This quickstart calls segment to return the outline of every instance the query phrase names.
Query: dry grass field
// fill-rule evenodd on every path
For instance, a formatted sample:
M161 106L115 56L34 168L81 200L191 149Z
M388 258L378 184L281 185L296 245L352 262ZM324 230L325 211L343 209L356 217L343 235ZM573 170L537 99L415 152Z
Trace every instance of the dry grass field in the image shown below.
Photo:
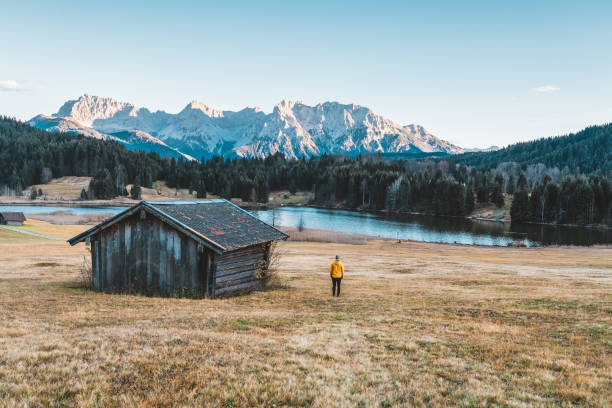
M52 224L41 220L30 218L25 221L23 225L17 226L11 226L11 228L58 238L68 239L78 234L91 227L93 225L62 225ZM40 216L52 216L54 215L42 214ZM3 242L0 239L0 246ZM107 217L111 214L105 216ZM44 243L48 241L43 241Z
M286 227L280 226L279 228L290 236L289 241L304 242L317 242L321 243L325 242L332 243L342 243L360 245L365 245L372 237L365 235L355 234L333 231L314 229L304 229L301 231L295 227Z
M284 288L232 298L213 300L165 299L95 293L78 288L79 267L87 253L82 245L76 247L0 229L0 407L61 406L179 407L186 406L236 407L258 406L355 407L436 406L571 406L606 407L612 400L612 248L552 248L524 249L468 247L375 240L362 245L308 242L285 242L281 246L280 275ZM331 298L327 267L334 254L341 254L347 270L340 298ZM59 225L58 236L81 229Z
M503 215L502 219L507 222L511 221L510 210L511 210L512 200L511 196L505 195L504 200L504 205L499 209L496 205L490 203L485 205L477 202L475 204L475 208L470 217L476 218L489 219L496 219L499 215Z
M68 176L52 179L47 183L33 186L43 191L43 196L37 198L38 201L53 200L75 201L79 200L82 189L88 190L89 183L92 177L85 177ZM164 181L155 181L152 188L142 187L141 192L142 199L147 200L187 200L196 199L196 192L189 193L188 189L169 188ZM24 190L22 196L17 197L0 195L0 200L9 201L29 199L31 186L27 186ZM111 200L115 203L120 202L124 202L128 204L137 202L127 197L118 196ZM131 192L132 184L126 186L127 191ZM209 194L209 198L216 198L216 196Z
M269 197L270 204L291 205L304 205L314 200L314 193L310 191L298 191L294 194L292 194L287 190L282 190L280 191L275 191L270 193L270 199Z
M74 200L79 199L82 189L87 190L91 179L91 177L85 177L68 176L50 180L48 183L34 186L38 189L43 189L44 197L48 199L57 199ZM25 193L29 194L29 189L27 189Z

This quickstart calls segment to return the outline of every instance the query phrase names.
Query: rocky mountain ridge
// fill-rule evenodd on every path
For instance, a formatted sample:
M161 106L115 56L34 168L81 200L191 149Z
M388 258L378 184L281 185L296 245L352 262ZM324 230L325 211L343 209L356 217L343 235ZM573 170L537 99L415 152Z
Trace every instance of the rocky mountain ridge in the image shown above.
M436 137L419 125L402 126L375 113L369 108L353 104L341 104L337 102L326 102L311 106L300 102L280 101L269 115L258 108L245 108L239 111L221 111L194 100L176 115L159 110L154 112L125 102L86 94L75 100L65 102L55 115L38 115L28 122L33 126L50 131L66 131L125 143L127 148L157 152L161 155L190 159L220 155L227 157L264 157L279 152L290 158L326 154L388 153L392 152L411 153L430 152L463 153L463 149Z

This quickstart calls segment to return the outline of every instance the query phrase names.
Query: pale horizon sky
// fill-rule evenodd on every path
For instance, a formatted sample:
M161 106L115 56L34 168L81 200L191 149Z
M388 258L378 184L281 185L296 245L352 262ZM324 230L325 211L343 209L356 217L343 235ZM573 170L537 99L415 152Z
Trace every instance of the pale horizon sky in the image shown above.
M400 124L420 124L439 137L465 147L487 147L578 131L587 126L612 122L612 1L516 1L512 2L466 1L409 2L323 1L299 2L264 1L198 2L119 1L89 2L59 0L55 2L29 1L2 3L0 18L0 114L26 120L40 113L54 114L63 103L86 93L118 99L156 110L176 113L194 99L217 109L234 110L256 105L268 113L282 99L299 100L309 104L330 101L363 105Z

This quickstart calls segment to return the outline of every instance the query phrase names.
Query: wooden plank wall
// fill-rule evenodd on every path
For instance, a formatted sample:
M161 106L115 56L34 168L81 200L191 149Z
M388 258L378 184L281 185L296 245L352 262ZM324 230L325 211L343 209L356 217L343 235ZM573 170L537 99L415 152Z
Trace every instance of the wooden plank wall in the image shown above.
M256 245L225 253L218 257L216 261L215 295L227 294L228 293L259 288L260 282L255 275L265 260L265 249L263 245Z
M92 271L94 275L94 287L105 292L118 292L139 293L147 295L201 297L205 294L210 284L207 285L207 271L210 271L211 257L207 250L198 247L197 242L157 219L149 214L145 214L143 219L139 212L132 216L100 232L92 241Z

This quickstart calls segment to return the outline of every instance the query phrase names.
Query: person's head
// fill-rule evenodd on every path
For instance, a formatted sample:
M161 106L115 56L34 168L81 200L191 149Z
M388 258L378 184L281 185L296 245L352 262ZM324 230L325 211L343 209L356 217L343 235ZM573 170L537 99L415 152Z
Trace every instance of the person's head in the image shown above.
M335 256L336 261L339 261L340 260L340 256L338 255Z

